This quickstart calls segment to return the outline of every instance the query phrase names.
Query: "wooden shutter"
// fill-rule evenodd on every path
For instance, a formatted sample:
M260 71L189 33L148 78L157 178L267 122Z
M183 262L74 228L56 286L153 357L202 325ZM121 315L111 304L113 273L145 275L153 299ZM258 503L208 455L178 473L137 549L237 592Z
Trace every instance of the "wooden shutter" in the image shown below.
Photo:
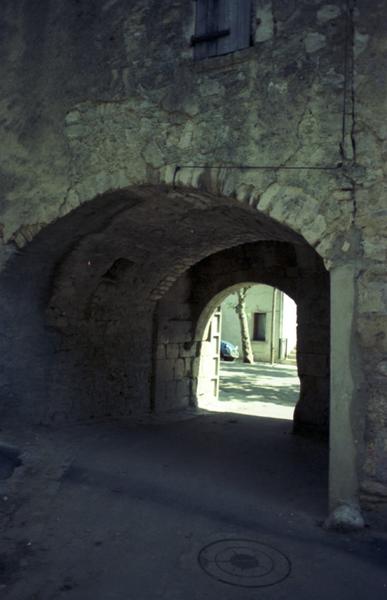
M249 46L250 42L251 28L251 0L197 0L196 15L196 23L195 36L191 39L194 46L194 55L195 59L199 59L229 53Z
M218 31L218 16L219 6L223 0L197 0L196 17L196 24L195 37L193 38L193 42L196 40L194 47L195 59L199 59L217 55L217 39L199 41L201 37L207 36Z
M251 30L251 0L224 0L221 3L221 13L219 19L219 24L220 28L230 28L230 36L219 38L217 44L217 55L225 54L248 47L250 46Z

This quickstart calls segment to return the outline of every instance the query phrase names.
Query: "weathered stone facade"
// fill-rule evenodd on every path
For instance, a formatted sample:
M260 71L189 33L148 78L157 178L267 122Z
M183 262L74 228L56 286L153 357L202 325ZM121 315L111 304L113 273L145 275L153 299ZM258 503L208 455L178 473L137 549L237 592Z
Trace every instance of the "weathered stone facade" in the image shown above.
M290 265L282 288L300 285L300 271L307 272L311 254L331 273L331 505L357 504L360 492L363 505L387 504L387 343L385 154L386 150L384 25L387 14L387 3L361 0L304 1L256 0L255 43L251 47L223 56L194 62L190 40L194 31L195 1L133 1L130 7L119 0L95 2L85 0L3 1L1 21L1 103L2 143L0 217L2 277L2 416L46 423L84 417L126 416L157 405L157 361L168 359L181 385L181 397L193 403L183 360L174 346L157 338L162 332L156 318L174 289L180 296L177 313L166 312L180 323L183 347L195 340L193 305L185 300L193 278L216 253L240 253L242 244L290 244L307 264ZM204 309L210 298L233 278L223 281L214 266L213 279L198 305ZM318 316L305 309L307 327L328 339ZM310 357L299 365L314 377L321 365ZM265 276L279 282L281 265L273 264L273 277L267 268ZM238 271L249 271L247 254ZM301 298L308 304L306 283Z

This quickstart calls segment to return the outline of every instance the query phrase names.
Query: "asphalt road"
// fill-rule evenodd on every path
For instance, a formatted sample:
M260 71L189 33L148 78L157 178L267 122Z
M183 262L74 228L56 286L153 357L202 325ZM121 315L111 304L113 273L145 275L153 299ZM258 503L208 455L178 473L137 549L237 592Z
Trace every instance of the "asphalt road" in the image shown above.
M43 429L9 435L10 441L21 446L23 463L7 481L7 500L2 502L3 528L0 544L0 591L4 600L243 600L327 600L333 598L344 600L384 600L387 596L387 545L384 535L370 529L357 534L339 534L325 531L320 525L327 513L327 449L323 442L291 435L291 421L233 414L207 413L199 416L171 422L153 419L131 425L97 424L54 431Z

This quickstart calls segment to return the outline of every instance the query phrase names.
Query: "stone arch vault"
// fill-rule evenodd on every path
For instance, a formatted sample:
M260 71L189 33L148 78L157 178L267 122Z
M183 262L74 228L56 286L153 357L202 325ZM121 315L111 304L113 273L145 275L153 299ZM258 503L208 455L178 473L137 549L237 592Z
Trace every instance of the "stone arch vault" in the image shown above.
M295 413L294 431L307 430L327 431L329 421L329 275L317 254L308 245L274 241L260 241L230 248L211 255L196 264L183 275L158 303L155 314L155 322L157 326L157 355L155 372L156 378L153 394L153 405L156 410L196 405L196 390L198 383L199 363L204 330L209 317L219 302L220 296L237 285L247 281L266 284L281 289L295 300L298 306L298 367L301 385L300 397Z
M81 419L125 418L154 410L186 407L194 402L195 373L198 348L194 333L198 317L214 295L229 285L252 278L280 287L298 300L300 326L299 367L303 385L295 422L301 427L326 428L328 420L329 372L329 276L320 257L299 233L287 226L286 211L275 220L250 203L198 190L163 186L134 187L101 195L43 229L28 246L10 260L2 278L3 345L7 348L4 370L2 415L4 419L38 423L59 423ZM336 420L342 441L343 423L348 427L347 437L353 444L348 458L348 444L341 448L349 483L343 487L341 467L331 483L331 500L333 505L345 500L355 502L357 497L357 456L349 413ZM339 480L341 487L336 495Z

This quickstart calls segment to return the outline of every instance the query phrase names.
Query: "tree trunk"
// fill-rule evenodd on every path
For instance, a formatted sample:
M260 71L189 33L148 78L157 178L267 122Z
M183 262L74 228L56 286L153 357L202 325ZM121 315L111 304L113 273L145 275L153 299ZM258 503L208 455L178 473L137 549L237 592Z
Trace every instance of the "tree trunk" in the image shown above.
M241 331L242 349L242 354L243 362L253 364L254 360L251 344L248 326L246 311L246 302L245 304L246 293L248 288L241 288L237 293L238 298L238 302L235 308L239 318Z

